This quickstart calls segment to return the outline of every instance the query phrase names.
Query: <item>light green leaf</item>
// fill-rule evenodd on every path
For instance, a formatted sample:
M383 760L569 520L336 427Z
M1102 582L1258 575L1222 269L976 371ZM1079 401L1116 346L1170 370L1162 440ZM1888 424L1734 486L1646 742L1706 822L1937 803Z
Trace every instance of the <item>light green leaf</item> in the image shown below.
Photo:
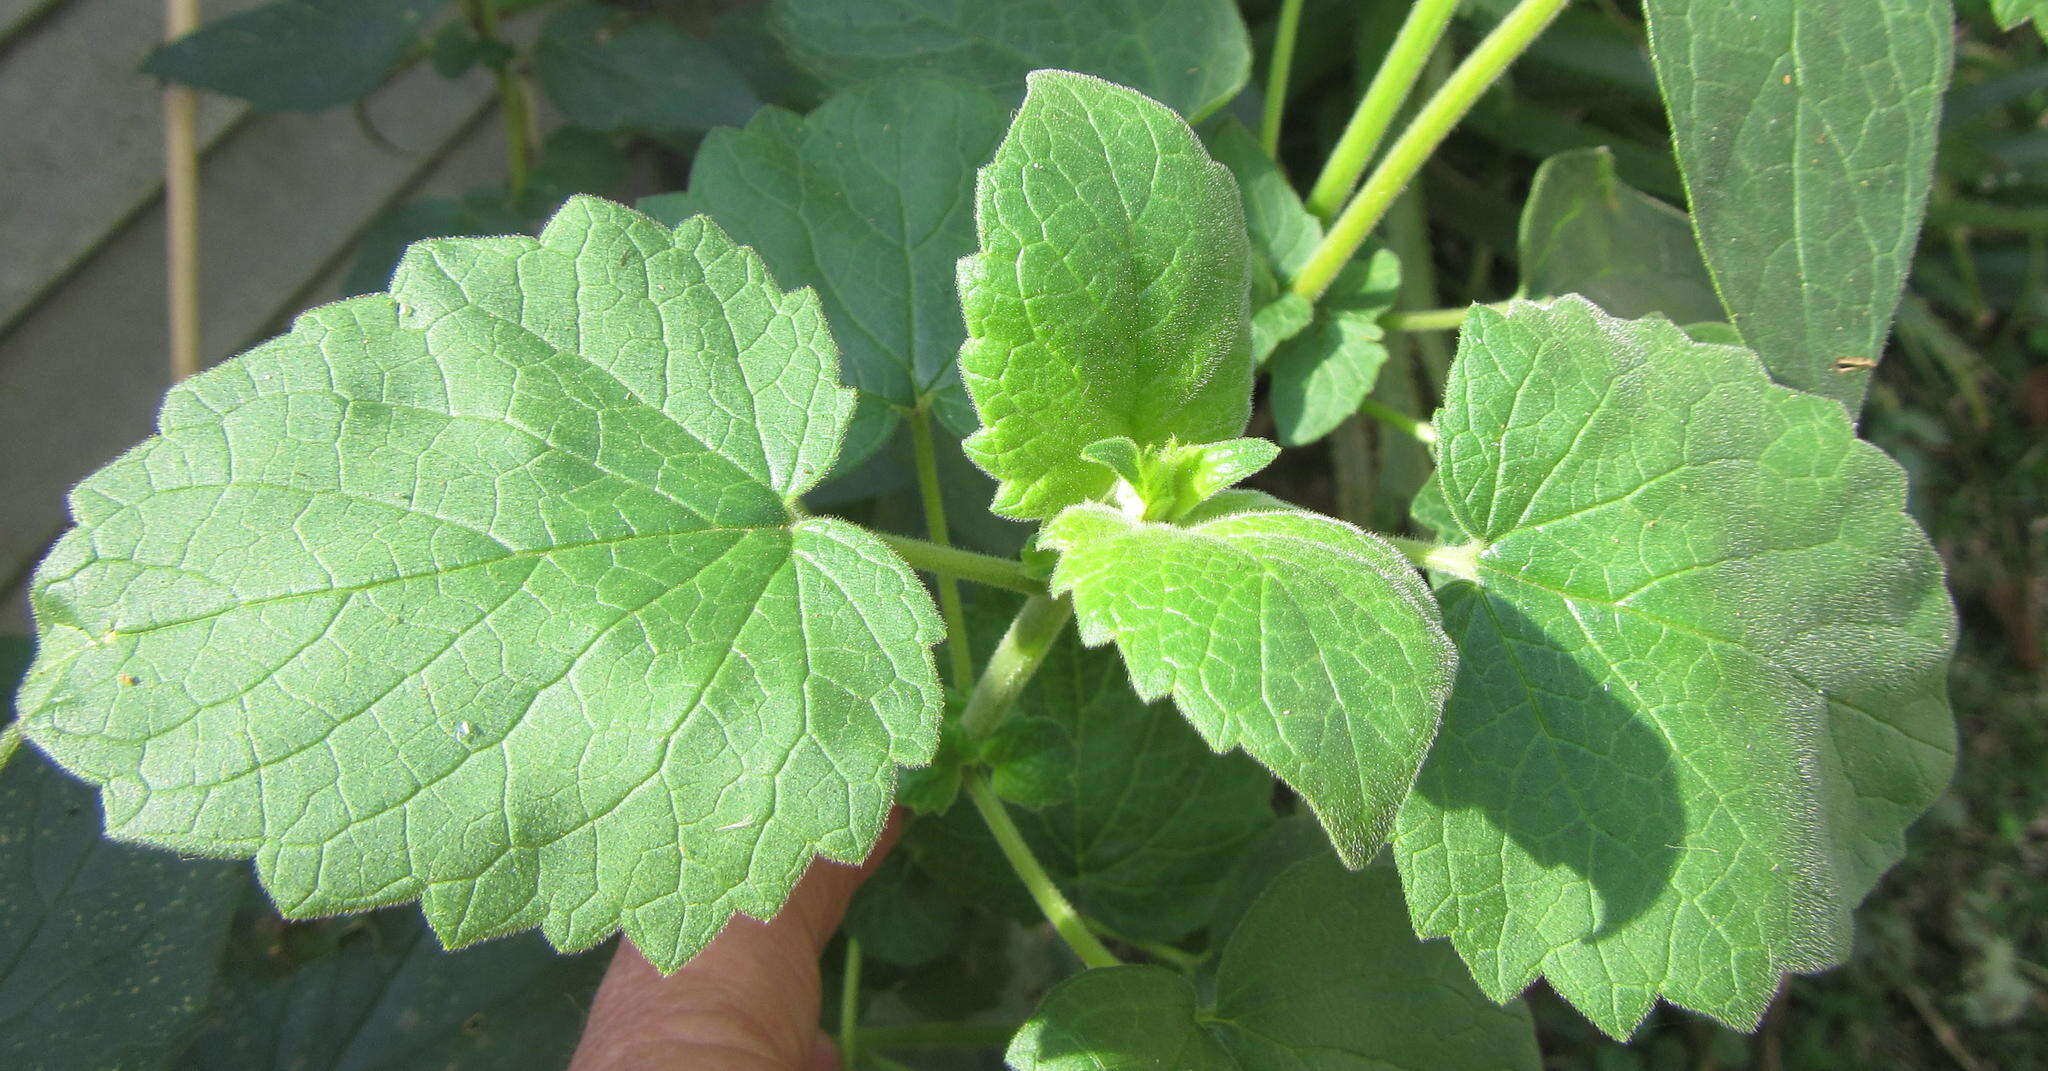
M1536 1069L1542 1066L1528 1010L1518 1002L1502 1008L1477 993L1449 947L1417 941L1406 925L1396 875L1384 864L1349 874L1325 854L1289 865L1270 881L1234 927L1208 983L1214 997L1205 1004L1185 976L1158 966L1130 966L1088 971L1053 988L1013 1040L1006 1058L1018 1071L1234 1071L1271 1068L1344 1067L1458 1071Z
M1330 518L1257 502L1238 492L1186 518L1187 527L1142 522L1099 503L1073 507L1048 524L1040 543L1062 552L1051 582L1055 593L1072 593L1080 635L1092 647L1116 641L1139 696L1152 700L1169 694L1214 750L1240 747L1278 773L1311 806L1347 865L1360 866L1381 843L1432 739L1456 659L1427 588L1401 555L1385 541Z
M535 54L534 66L549 97L574 121L597 130L625 130L656 134L684 134L745 122L761 103L739 70L709 42L686 34L664 19L627 17L615 7L580 1L553 13L545 23Z
M1041 519L1110 490L1113 473L1078 456L1092 442L1124 435L1141 446L1231 439L1244 429L1250 408L1248 253L1238 194L1228 171L1210 159L1190 128L1167 109L1131 90L1065 71L1032 73L1026 100L992 161L977 177L977 221L981 251L961 261L959 284L968 335L959 362L984 427L965 442L970 458L1001 483L992 510L1015 519Z
M2034 23L2036 30L2048 39L2048 0L1990 0L1990 7L2001 28L2010 31L2030 21Z
M757 258L700 217L671 230L614 204L578 197L535 238L443 240L416 245L401 263L391 291L313 310L290 333L172 391L154 437L85 482L71 498L76 524L41 565L32 598L43 643L23 694L30 737L103 791L111 834L193 853L255 857L262 879L287 916L332 915L416 898L450 947L537 925L564 950L587 948L622 928L658 967L674 970L739 911L768 918L815 854L857 862L881 831L898 765L927 762L936 744L939 690L928 649L942 629L917 578L873 537L834 519L793 519L789 504L828 472L851 406L815 296L780 291Z
M23 748L0 770L0 1065L56 1071L158 1066L184 1043L205 1005L229 922L246 882L240 867L215 861L190 861L103 840L93 793ZM11 698L31 655L26 640L0 636L0 705Z
M863 0L775 0L776 26L797 62L831 85L846 86L909 69L960 76L1007 98L1025 83L1027 74L1043 67L1081 71L1135 88L1187 116L1203 117L1238 94L1251 70L1250 39L1234 4L1226 0L1094 0L1080 4L1057 0L902 0L882 5Z
M238 97L261 109L315 111L356 100L376 89L447 0L275 0L220 18L152 52L142 63L142 72L175 82Z
M232 975L208 1017L207 1027L178 1063L191 1071L328 1068L337 1071L500 1071L507 1068L558 1068L567 1064L608 956L598 951L579 957L560 957L536 936L524 935L457 952L443 952L426 926L415 917L377 917L335 949L280 976L265 972L269 964L251 964Z
M1693 342L1665 320L1612 320L1581 299L1472 311L1439 415L1439 483L1456 540L1471 540L1466 579L1439 578L1447 626L1460 643L1461 667L1441 735L1401 816L1395 847L1419 934L1451 937L1488 995L1505 1000L1540 975L1605 1031L1625 1038L1660 996L1743 1029L1754 1027L1785 974L1826 968L1847 952L1850 910L1901 852L1903 829L1937 797L1952 770L1954 729L1944 687L1954 623L1937 556L1904 511L1904 476L1880 451L1856 439L1840 405L1774 385L1749 351Z
M1551 156L1538 169L1520 220L1518 252L1523 290L1531 296L1583 295L1615 317L1634 318L1659 314L1679 324L1716 321L1724 315L1686 214L1620 181L1611 150L1591 147Z
M1871 369L1881 354L1916 245L1931 179L1940 107L1952 60L1952 18L1948 0L1727 0L1645 0L1652 50L1702 249L1734 324L1780 382L1860 409Z
M1205 444L1172 443L1143 449L1130 439L1122 436L1095 442L1083 448L1081 456L1113 471L1119 477L1112 498L1127 514L1147 520L1171 522L1185 516L1219 492L1265 469L1278 455L1280 448L1265 439L1245 438Z
M1276 279L1289 279L1305 264L1324 235L1321 224L1307 209L1290 181L1259 143L1255 135L1235 117L1225 115L1203 125L1203 140L1217 161L1225 165L1237 179L1250 243L1255 253L1262 257Z
M1400 287L1400 260L1390 251L1375 247L1344 267L1318 304L1310 327L1279 343L1264 367L1271 381L1269 400L1279 441L1286 446L1302 446L1321 439L1354 414L1375 385L1389 356L1380 320L1397 303Z
M956 262L974 248L973 207L968 195L976 168L989 158L1003 134L1008 111L986 92L952 80L923 76L893 78L836 95L805 119L769 109L743 130L717 130L708 137L693 166L689 196L692 210L708 212L738 240L757 249L783 283L817 288L844 355L842 372L848 383L903 407L931 398L956 431L972 431L974 418L958 376L957 359L965 331L955 287Z

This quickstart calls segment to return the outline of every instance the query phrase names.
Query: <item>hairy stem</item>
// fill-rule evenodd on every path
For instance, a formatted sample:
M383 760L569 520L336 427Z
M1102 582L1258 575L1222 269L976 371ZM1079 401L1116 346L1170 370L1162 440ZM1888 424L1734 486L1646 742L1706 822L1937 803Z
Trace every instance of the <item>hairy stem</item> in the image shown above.
M1104 946L1059 889L1038 861L1009 815L1003 802L989 785L985 775L977 772L967 778L966 787L970 798L988 826L1002 852L1049 922L1085 965L1092 968L1118 966L1121 961Z
M1131 938L1116 931L1100 921L1091 917L1084 917L1084 921L1098 935L1106 939L1130 946L1160 961L1190 974L1209 958L1202 954L1192 953L1162 942L1144 941Z
M1423 165L1488 88L1494 84L1571 0L1522 0L1455 70L1419 112L1352 198L1292 284L1293 292L1311 301L1319 299Z
M866 1050L924 1048L992 1048L1005 1046L1018 1028L1016 1023L931 1022L894 1026L872 1026L862 1030L862 1044Z
M1434 445L1440 437L1433 425L1427 421L1392 408L1368 396L1360 403L1359 412L1398 430L1426 445Z
M1308 209L1326 222L1336 215L1359 180L1417 82L1424 66L1450 23L1461 0L1418 0L1410 11L1306 199Z
M1459 328L1473 306L1390 312L1381 318L1381 325L1391 331L1422 332L1453 330ZM1492 308L1500 306L1482 306Z
M1380 538L1386 539L1416 566L1469 580L1477 580L1477 558L1484 545L1476 541L1471 543L1448 545L1383 533Z
M1035 674L1074 612L1070 599L1038 595L1025 602L988 661L967 700L960 724L973 740L987 736L1005 716L1031 677Z
M1276 157L1292 63L1304 0L1283 0L1277 21L1275 38L1273 43L1261 123L1260 141L1269 156Z
M906 414L913 445L916 472L929 541L941 547L951 547L935 444L926 407L921 403ZM957 581L950 575L939 573L935 576L941 611L946 627L950 678L954 688L967 689L974 678L973 660L967 639L964 610Z
M849 935L846 940L842 984L840 996L840 1015L838 1034L838 1043L841 1062L845 1068L858 1067L862 1037L858 1025L862 964L862 950L858 939Z
M915 569L935 575L946 576L1035 596L1043 596L1046 591L1044 583L1035 577L1019 562L906 536L883 532L871 532Z
M24 730L20 721L13 721L0 731L0 770L4 770L6 766L19 746L24 736Z

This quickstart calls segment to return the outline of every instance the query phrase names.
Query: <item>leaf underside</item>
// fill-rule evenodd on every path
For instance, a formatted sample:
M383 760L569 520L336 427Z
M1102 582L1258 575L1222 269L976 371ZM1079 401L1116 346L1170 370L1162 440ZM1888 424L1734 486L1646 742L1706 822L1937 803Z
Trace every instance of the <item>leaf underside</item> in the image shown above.
M1664 320L1614 321L1579 298L1472 313L1438 418L1441 506L1448 539L1477 541L1476 582L1443 577L1437 590L1462 661L1440 736L1400 820L1395 847L1418 933L1452 938L1487 994L1504 1000L1540 975L1610 1035L1627 1037L1659 995L1743 1029L1754 1026L1784 975L1838 963L1848 944L1848 913L1902 851L1902 832L1937 796L1952 770L1954 732L1944 681L1955 627L1937 556L1904 511L1904 476L1881 452L1857 440L1838 404L1773 385L1747 350L1693 342Z
M1236 184L1180 119L1154 100L1094 78L1053 70L1032 73L1026 98L994 158L977 176L978 252L960 262L959 289L968 337L958 359L983 427L965 442L970 458L1000 482L993 512L1016 519L1042 519L1110 490L1114 474L1079 455L1088 444L1122 435L1142 446L1211 442L1236 437L1249 419L1251 375L1248 299L1249 256Z
M1941 104L1951 65L1953 18L1948 0L1730 0L1715 3L1645 0L1650 42L1702 250L1735 326L1780 383L1836 399L1855 414L1884 345L1913 255L1932 178Z
M898 765L927 762L935 746L939 691L928 649L942 629L917 578L873 537L832 519L794 520L787 504L827 474L852 405L814 294L781 292L757 258L700 217L671 230L607 201L576 198L535 238L421 242L402 261L391 291L310 311L291 332L173 390L154 437L85 482L71 499L76 523L38 570L33 596L41 643L22 701L30 739L103 792L109 835L206 855L254 856L263 882L288 917L332 914L415 899L450 947L537 925L563 950L586 948L622 928L658 967L674 970L737 912L768 917L815 854L856 862L880 833Z

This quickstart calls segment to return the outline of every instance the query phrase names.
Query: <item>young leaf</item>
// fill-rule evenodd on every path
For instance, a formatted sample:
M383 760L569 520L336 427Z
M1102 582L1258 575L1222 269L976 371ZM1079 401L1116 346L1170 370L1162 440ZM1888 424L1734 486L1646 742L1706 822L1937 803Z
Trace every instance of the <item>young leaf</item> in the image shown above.
M172 391L153 438L85 482L71 499L76 524L40 567L33 596L42 645L23 694L29 735L68 768L102 787L112 834L194 853L251 856L282 911L297 918L419 899L438 935L451 947L538 924L560 948L584 949L622 928L657 966L674 970L738 912L770 916L814 854L858 861L882 829L897 765L927 762L936 744L939 691L928 648L942 633L926 591L877 539L838 520L793 518L788 504L827 473L851 408L815 296L780 291L757 258L700 217L671 230L612 203L576 198L535 238L444 240L414 246L390 292L312 310L288 334Z
M973 414L959 380L957 358L965 333L955 289L956 261L975 247L972 207L965 195L976 168L989 158L1004 131L1008 112L993 96L961 82L913 75L876 82L835 96L803 120L776 109L766 110L743 130L714 130L694 160L689 194L694 211L708 212L739 240L757 249L782 281L817 287L844 355L843 373L848 383L904 408L932 398L947 424L963 434L975 427Z
M1142 522L1099 503L1072 507L1048 525L1040 542L1061 552L1051 588L1074 598L1080 635L1090 647L1116 641L1139 695L1151 701L1169 694L1214 750L1241 747L1276 772L1311 806L1347 865L1360 866L1381 843L1433 737L1456 660L1427 587L1400 554L1384 541L1334 519L1272 505L1227 512L1217 501L1184 519L1188 527Z
M1065 71L1031 74L1026 98L994 158L977 180L977 221L981 250L960 262L959 289L968 332L959 362L984 427L965 442L970 457L1000 483L992 510L1017 519L1042 519L1111 489L1113 473L1078 456L1089 443L1123 435L1141 446L1232 439L1250 418L1248 255L1239 196L1228 171L1210 159L1191 129L1162 105L1128 89Z
M10 1067L99 1071L109 1067L156 1067L180 1047L205 1005L232 912L246 883L240 867L215 861L190 861L103 840L93 793L23 749L0 772L0 1062ZM0 636L0 702L10 699L31 654L25 640Z
M1659 314L1679 324L1721 320L1724 313L1697 246L1690 219L1683 213L1623 183L1616 173L1613 153L1603 147L1570 151L1548 158L1537 171L1519 225L1518 252L1523 290L1530 296L1583 295L1613 316L1629 319Z
M1652 50L1703 252L1735 325L1780 383L1833 398L1856 413L1887 336L1913 253L1931 180L1940 107L1950 68L1952 21L1948 0L1733 0L1719 3L1645 0Z
M1477 993L1449 948L1416 940L1404 922L1400 889L1391 868L1383 865L1349 874L1324 854L1281 869L1234 926L1210 980L1214 996L1205 1006L1185 976L1157 965L1090 970L1055 987L1012 1041L1006 1060L1019 1071L1132 1071L1171 1068L1181 1071L1235 1071L1246 1068L1339 1066L1447 1069L1535 1069L1542 1066L1529 1013L1519 1002L1501 1008Z
M175 82L242 98L261 109L314 111L357 100L378 86L420 34L426 23L449 0L277 0L220 18L152 52L142 63L142 72Z
M1879 451L1857 440L1840 405L1774 385L1748 351L1693 342L1665 320L1612 320L1580 298L1471 313L1439 418L1439 489L1468 563L1438 588L1462 663L1441 734L1400 820L1395 847L1419 934L1451 937L1488 995L1505 1000L1540 975L1610 1035L1627 1037L1659 995L1740 1028L1754 1027L1784 974L1828 967L1847 951L1849 911L1900 852L1903 829L1940 793L1952 767L1954 730L1944 688L1954 624L1938 558L1904 510L1903 473Z
M831 85L846 86L907 70L924 70L964 78L1008 98L1036 68L1067 68L1134 87L1186 116L1203 117L1237 95L1251 72L1250 40L1235 4L1225 0L1010 0L994 4L947 0L908 0L882 5L862 0L775 0L776 26L797 62Z
M1318 304L1310 326L1276 345L1265 366L1270 382L1269 400L1280 444L1297 447L1318 441L1355 413L1374 386L1389 355L1381 320L1395 305L1400 289L1400 263L1389 250L1373 248L1344 267Z
M686 34L661 18L621 18L619 8L581 1L556 12L545 22L535 55L535 68L548 95L573 121L596 130L626 130L656 134L684 134L745 122L761 105L739 70L708 42Z
M317 1067L483 1071L513 1067L565 1067L608 956L599 953L562 958L536 936L524 935L457 952L444 952L418 918L378 917L331 952L275 976L256 963L230 975L201 1034L180 1061L193 1071L217 1068L286 1071Z

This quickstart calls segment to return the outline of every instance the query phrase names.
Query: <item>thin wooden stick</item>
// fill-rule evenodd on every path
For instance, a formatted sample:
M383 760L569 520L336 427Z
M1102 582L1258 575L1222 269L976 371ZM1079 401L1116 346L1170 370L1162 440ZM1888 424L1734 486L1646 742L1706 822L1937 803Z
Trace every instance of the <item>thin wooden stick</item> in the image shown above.
M184 379L200 370L200 347L198 235L198 170L196 124L196 92L186 87L168 84L164 90L165 156L165 197L167 246L168 312L170 368L173 379ZM196 29L200 23L199 0L165 0L166 38L171 41Z

